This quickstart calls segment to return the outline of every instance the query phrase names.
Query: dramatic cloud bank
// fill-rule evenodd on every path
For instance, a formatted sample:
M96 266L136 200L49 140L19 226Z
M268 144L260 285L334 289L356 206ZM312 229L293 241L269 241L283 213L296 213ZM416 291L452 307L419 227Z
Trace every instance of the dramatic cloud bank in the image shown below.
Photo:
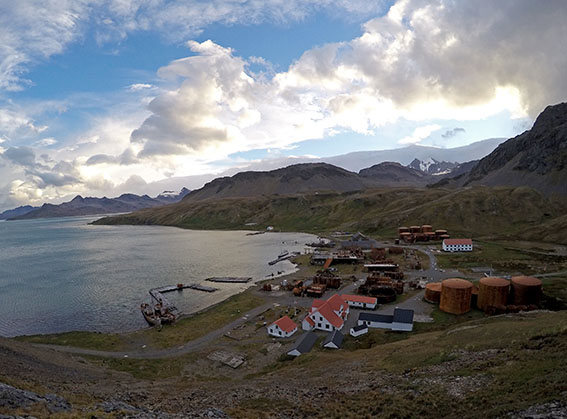
M401 120L415 124L396 140L400 144L416 144L434 134L447 140L469 131L452 124L483 119L507 110L514 117L535 116L547 105L567 99L567 57L563 52L567 33L565 1L501 0L456 1L444 0L398 0L383 17L383 2L317 0L310 2L294 0L268 2L132 0L30 1L1 2L0 8L0 206L60 198L73 193L85 191L111 193L126 187L142 189L147 182L169 177L208 173L233 153L261 149L291 149L304 140L329 138L343 133L378 135L383 127ZM108 108L108 116L98 116L78 139L63 141L49 133L48 126L37 122L34 116L42 110L23 107L10 100L1 101L4 93L23 89L32 82L26 80L26 70L62 52L90 30L99 43L116 42L138 31L158 31L165 39L188 40L213 23L222 24L290 23L320 11L357 16L379 16L364 23L360 37L307 50L285 71L277 72L261 57L241 57L227 46L210 42L187 41L191 56L168 63L157 72L161 82L132 84L123 89L123 103ZM70 104L53 104L63 111ZM442 121L453 121L443 127Z

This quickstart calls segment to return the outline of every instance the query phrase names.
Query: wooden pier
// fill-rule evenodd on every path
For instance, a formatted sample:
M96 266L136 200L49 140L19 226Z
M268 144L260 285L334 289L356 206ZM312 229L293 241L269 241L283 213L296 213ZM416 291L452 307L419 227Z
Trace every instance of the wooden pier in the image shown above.
M212 278L208 278L205 280L211 282L226 283L246 283L251 281L253 279L250 277L213 277Z
M165 286L151 289L149 293L154 301L157 303L161 303L162 307L172 313L178 315L179 311L177 307L168 300L167 300L163 294L166 293L176 291L180 291L187 288L207 292L212 292L217 291L217 288L210 287L194 283L192 284L182 284Z

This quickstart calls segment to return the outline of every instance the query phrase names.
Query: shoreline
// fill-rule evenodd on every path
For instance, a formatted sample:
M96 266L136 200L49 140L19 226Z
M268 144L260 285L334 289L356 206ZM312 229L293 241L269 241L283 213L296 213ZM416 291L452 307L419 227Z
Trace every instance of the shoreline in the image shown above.
M295 265L292 271L284 274L267 277L251 281L246 288L232 294L221 300L191 312L183 312L177 317L176 322L188 319L212 310L225 303L232 298L248 293L254 292L254 288L263 282L275 279L282 279L298 273L303 269L299 265L294 263L290 260ZM27 338L54 336L63 336L67 334L78 333L112 336L119 336L126 337L131 334L141 333L141 332L153 330L155 327L147 326L130 330L115 332L109 332L89 330L78 330L78 329L61 332L33 334L27 334L17 335L9 337L5 336L0 336L1 338L15 340Z

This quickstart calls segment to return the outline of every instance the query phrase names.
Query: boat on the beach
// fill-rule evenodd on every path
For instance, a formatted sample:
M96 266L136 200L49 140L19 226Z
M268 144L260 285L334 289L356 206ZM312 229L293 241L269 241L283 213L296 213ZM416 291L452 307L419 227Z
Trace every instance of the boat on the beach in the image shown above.
M171 324L176 320L176 316L167 309L162 307L159 303L153 306L146 303L142 303L140 307L143 315L146 320L150 326L158 326L162 324Z
M278 255L278 259L281 258L285 257L285 256L289 255L289 251L285 250L284 250Z

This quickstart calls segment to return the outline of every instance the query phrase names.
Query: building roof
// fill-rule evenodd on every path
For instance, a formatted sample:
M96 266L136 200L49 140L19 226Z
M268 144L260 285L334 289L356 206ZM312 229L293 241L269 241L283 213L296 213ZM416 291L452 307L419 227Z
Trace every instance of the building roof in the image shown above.
M332 342L333 343L338 347L340 347L342 343L343 339L343 335L339 330L335 330L327 336L327 337L323 343L323 347L324 346Z
M393 318L393 322L399 323L412 324L413 324L414 312L414 310L409 309L405 309L395 308Z
M309 331L300 336L292 350L296 349L299 352L303 354L308 352L311 350L317 339L317 335L312 331Z
M272 323L272 325L274 324L278 326L281 330L288 333L293 331L297 326L295 322L294 322L286 315Z
M341 307L347 305L347 304L343 298L343 297L338 294L335 294L332 296L326 301L331 307L334 311L339 311Z
M328 304L324 304L326 305L321 306L317 311L330 323L335 327L338 328L342 327L344 323L342 319L338 316L336 314Z
M352 330L355 332L361 331L365 329L368 329L368 326L366 325L358 325L353 327L352 326Z
M377 303L377 299L376 297L372 297L356 295L342 295L343 300L348 301L363 303L368 304L375 304Z
M315 325L315 321L314 323L313 319L310 318L308 314L305 318L305 319L312 327Z
M393 319L393 315L387 315L371 313L370 313L363 312L359 314L359 316L358 320L361 321L382 322L380 323L392 323Z
M472 245L472 239L444 239L443 242L443 244L448 245Z

